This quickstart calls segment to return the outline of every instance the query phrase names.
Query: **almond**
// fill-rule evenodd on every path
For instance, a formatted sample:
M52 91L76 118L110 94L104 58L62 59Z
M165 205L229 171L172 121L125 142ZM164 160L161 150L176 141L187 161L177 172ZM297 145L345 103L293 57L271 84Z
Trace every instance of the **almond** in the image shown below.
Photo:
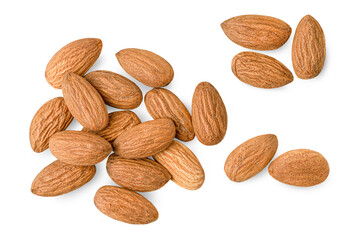
M158 218L158 212L152 203L145 198L139 194L133 191L118 187L114 186L102 186L96 193L94 198L94 202L99 211L108 216L116 220L132 224L147 224L156 221Z
M190 190L195 190L200 188L204 182L205 178L204 171L199 161L192 151L182 143L174 141L168 148L161 152L154 155L154 159L164 166L168 170L172 177L172 181L184 188Z
M67 106L64 101L63 97L58 97L50 100L41 106L34 116L31 123L30 128L29 136L32 149L36 152L41 152L47 149L49 145L49 139L52 135L56 133L65 130L69 126L73 119L73 117L69 111Z
M77 40L68 44L59 50L51 59L46 67L45 76L48 83L55 88L60 89L62 86L62 80L65 73L71 72L76 73L81 76L85 74L91 67L99 57L102 49L102 40L95 38L87 38L83 39Z
M252 138L245 142L240 145L231 152L226 161L224 169L226 174L231 181L240 182L245 181L254 176L263 170L268 164L271 161L277 150L278 145L278 141L276 136L272 134L267 134Z
M232 70L234 74L237 78L243 82L255 87L262 88L276 88L281 87L292 82L293 80L293 75L288 68L276 59L272 57L263 54L252 52L241 52L234 57L231 64Z
M174 124L172 120L168 119L158 119L139 124L127 130L121 134L117 137L113 144L114 152L121 157L130 159L143 158L151 156L167 148L172 142L176 133Z
M168 182L171 177L169 173L163 166L156 162L152 160L147 158L143 159L125 159L118 156L112 153L108 159L106 167L108 174L113 181L119 185L130 190L143 192L152 191L156 190L162 187Z
M192 105L192 121L195 133L197 137L200 142L206 145L213 145L217 144L222 141L226 133L227 127L227 114L225 106L222 99L217 91L213 85L207 82L201 82L196 88L193 96Z
M84 127L93 131L98 131L104 129L108 124L108 114L107 109L103 100L100 95L90 83L83 78L77 74L73 73L68 73L64 75L62 90L63 92L64 99L70 111L76 120Z
M133 109L137 107L141 104L143 96L141 91L137 85L130 80L116 73L108 71L94 71L85 75L85 79L99 92L103 99L106 104L113 107L121 109Z
M326 52L325 38L324 33L319 23L311 15L307 15L300 21L298 25L295 33L293 42L292 47L292 57L293 67L296 74L299 78L304 79L310 79L316 77L321 71L325 62Z
M177 96L169 90L160 88L161 89L153 89L148 92L145 96L145 104L147 109L150 114L154 119L165 118L170 118L174 123L176 127L176 137L183 141L191 141L195 136L190 113L185 106Z
M174 72L172 66L164 59L158 55L152 52L146 50L130 48L119 51L116 56L122 68L130 75L137 80L146 85L152 87L163 87L169 84L173 80Z
M301 186L305 187L312 186L319 184L326 180L329 174L329 166L327 160L318 152L306 149L300 149L296 150L293 150L285 153L276 158L270 165L268 169L270 175L277 180L283 183L296 186Z
M93 165L105 159L109 155L112 150L112 148L109 142L99 136L93 134L80 131L70 131L72 130L55 133L50 139L49 142L49 147L52 154L59 160L69 164L86 166L89 165Z
M37 175L32 184L31 189L32 193L41 196L47 197L52 196L56 196L64 194L72 191L79 188L88 182L94 177L96 170L96 166L76 166L69 164L57 160L52 163L46 167Z
M221 24L222 29L228 38L235 43L243 47L256 50L271 50L276 49L280 47L289 39L291 32L291 28L288 24L281 20L273 17L258 15L243 15L228 19Z

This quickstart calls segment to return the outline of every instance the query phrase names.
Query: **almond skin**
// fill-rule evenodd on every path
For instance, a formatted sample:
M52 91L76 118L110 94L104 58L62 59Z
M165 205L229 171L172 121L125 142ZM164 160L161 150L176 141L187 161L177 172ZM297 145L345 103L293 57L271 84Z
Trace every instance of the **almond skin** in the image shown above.
M217 91L213 85L207 82L201 82L196 88L193 96L192 105L192 121L195 133L197 137L200 142L206 145L213 145L217 144L222 141L226 133L227 127L227 114L225 106L222 99Z
M131 224L147 224L156 221L158 218L158 212L152 203L145 198L139 194L133 191L126 189L114 186L102 186L96 193L94 199L95 206L104 214L116 220L124 222Z
M226 174L231 181L240 182L246 181L260 172L265 168L272 159L276 152L278 147L278 141L276 136L272 134L268 134L255 137L243 143L233 150L228 157L225 163L224 169Z
M64 99L70 111L76 120L84 127L93 131L98 131L104 129L108 124L108 114L107 109L103 100L100 95L92 85L87 81L83 78L77 74L73 73L69 73L64 75L62 87L63 87L62 91L63 93Z
M149 113L154 119L165 118L170 118L174 123L176 127L176 138L183 141L191 141L195 136L190 113L185 106L177 96L172 92L166 89L159 88L161 89L153 89L148 92L145 96L145 104L147 109Z
M323 30L318 22L311 15L307 15L300 21L298 25L295 33L293 42L292 47L292 57L293 67L296 74L299 78L304 79L310 79L316 77L321 71L325 62L326 52L325 36Z
M56 133L65 130L69 126L73 119L73 117L64 101L63 97L58 97L50 100L41 106L34 116L31 123L29 133L30 143L33 150L34 151L39 153L47 149L49 145L49 139L52 135Z
M143 159L125 159L118 156L112 153L108 159L106 167L108 174L113 181L119 185L130 190L143 192L154 191L162 187L169 181L171 177L169 173L163 166L156 162L152 160L147 158Z
M49 147L52 154L61 161L69 164L78 165L84 166L93 165L105 159L109 155L112 150L111 144L101 137L93 134L80 131L70 131L72 130L55 133L50 139L49 142Z
M52 163L46 167L37 175L32 184L31 189L32 193L36 195L41 196L48 197L61 195L72 191L79 188L88 182L94 177L96 170L96 166L76 166L69 164L57 160Z
M229 39L235 43L243 47L256 50L271 50L276 49L280 47L289 39L291 32L291 28L288 24L281 20L273 17L258 15L243 15L234 17L227 20L222 23L221 26L224 32Z
M172 66L164 59L158 55L152 52L145 50L132 48L128 48L120 51L116 54L117 59L122 68L130 75L137 80L146 85L152 87L163 87L169 84L173 80L174 72Z
M59 89L62 87L62 80L65 73L72 72L82 76L87 72L99 57L102 49L102 40L95 38L86 38L84 39L77 40L68 44L59 50L51 59L48 64L46 68L45 75L47 82L53 87Z
M268 169L270 175L277 180L283 183L296 186L300 186L304 187L313 186L321 183L326 180L329 174L329 166L327 160L318 152L306 149L300 149L296 150L293 150L285 153L276 158L270 165Z
M281 87L290 83L293 81L293 75L289 69L275 58L263 54L252 52L241 52L234 57L232 61L231 67L234 74L237 78L243 82L255 87L268 89Z
M142 93L138 86L130 80L116 73L108 71L94 71L87 74L85 78L99 93L102 97L105 103L110 106L121 109L133 109L138 107L141 103L143 98Z
M115 154L116 154L124 158L132 159L141 158L152 156L157 153L162 151L168 147L172 142L176 133L174 124L172 120L168 119L158 119L139 124L127 130L121 134L116 139L113 144Z
M154 155L154 159L164 166L168 170L172 177L172 181L184 188L190 190L194 190L198 189L203 185L205 178L205 174L203 169L199 161L192 151L182 143L176 141L172 141L174 142L165 150Z
M82 131L92 133L97 135L103 138L109 142L112 143L120 134L129 129L137 125L141 122L137 115L133 112L129 111L117 111L109 114L109 123L107 127L102 130L98 131L92 131L83 127Z

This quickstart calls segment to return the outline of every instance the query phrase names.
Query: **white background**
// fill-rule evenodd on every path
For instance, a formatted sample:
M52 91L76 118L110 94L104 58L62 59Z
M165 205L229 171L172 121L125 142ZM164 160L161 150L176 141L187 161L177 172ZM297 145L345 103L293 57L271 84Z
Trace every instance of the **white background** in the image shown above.
M355 73L355 9L351 4L355 1L255 1L249 0L237 1L63 1L2 1L0 8L1 36L0 40L1 82L1 195L0 199L1 239L201 239L355 239L355 217L356 213L355 180L355 98L356 84ZM209 147L201 144L196 138L187 144L196 154L205 170L206 180L202 188L196 191L186 190L171 182L158 191L144 194L157 208L160 215L157 221L148 225L131 225L116 221L100 213L94 206L93 199L96 190L106 184L114 184L106 174L104 161L97 165L97 174L90 182L81 188L63 196L48 198L35 196L29 191L32 181L40 170L55 159L48 150L40 154L33 153L28 140L28 130L33 115L44 102L62 94L48 85L44 77L44 71L48 61L57 50L71 41L87 37L97 37L103 40L103 50L99 59L90 71L98 69L114 71L130 78L119 65L115 57L116 51L131 47L150 50L164 57L174 68L175 76L168 88L177 94L189 109L195 86L202 81L209 81L218 89L226 105L228 113L228 130L225 138L221 144ZM219 24L228 18L244 14L260 14L274 16L287 22L294 29L288 42L278 50L263 52L280 60L292 71L291 46L295 28L303 15L310 14L319 21L326 35L327 57L323 71L317 78L310 80L301 80L295 77L294 82L282 88L269 90L254 88L239 81L231 72L230 65L233 56L245 49L231 42L224 34ZM330 164L330 176L325 182L315 187L303 188L284 185L270 177L266 169L255 177L243 183L235 183L228 180L223 169L226 158L233 149L249 138L271 132L278 136L279 146L276 156L293 149L308 148L321 152ZM151 119L143 104L133 111L144 121ZM145 94L150 89L134 80ZM78 123L74 121L69 129L81 129Z

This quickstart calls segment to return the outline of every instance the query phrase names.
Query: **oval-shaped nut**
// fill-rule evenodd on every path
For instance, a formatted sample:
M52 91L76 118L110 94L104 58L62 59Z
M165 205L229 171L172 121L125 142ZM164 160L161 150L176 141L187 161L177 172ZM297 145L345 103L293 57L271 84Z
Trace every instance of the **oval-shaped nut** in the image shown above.
M70 111L76 120L84 127L93 131L98 131L104 129L108 124L108 114L107 109L103 100L100 95L92 85L86 80L77 74L73 73L67 73L64 77L62 84L62 90L65 101Z
M30 128L29 134L30 142L32 149L36 152L41 152L47 149L49 145L49 139L52 135L56 133L65 130L69 126L73 119L73 117L64 101L63 97L58 97L50 100L41 106L34 116L31 123Z
M176 133L174 124L172 120L168 119L158 119L139 124L127 130L121 134L117 137L113 144L114 152L118 155L124 158L132 159L143 158L151 156L167 148L172 142Z
M131 48L120 50L116 55L117 59L122 68L130 75L137 80L146 85L152 87L163 87L169 84L173 80L174 72L172 66L164 59L158 55L152 52L146 50Z
M275 58L263 54L252 52L241 52L234 57L231 64L232 70L234 74L237 78L243 82L255 87L262 88L276 88L281 87L290 83L293 81L293 75L289 69Z
M87 72L99 57L102 49L102 40L95 38L86 38L77 40L68 44L59 50L51 59L46 67L45 76L48 83L55 88L60 89L62 85L62 80L65 73L72 72L82 76Z
M119 185L125 188L135 191L145 192L152 191L156 190L162 187L169 181L171 177L169 173L163 166L156 162L152 160L147 158L143 159L125 159L118 156L112 153L108 159L106 167L108 174L113 181Z
M285 153L276 158L269 166L268 170L270 175L277 180L283 183L296 186L300 186L304 187L313 186L321 183L326 180L329 174L329 166L327 160L318 152L306 149L300 149L296 150L293 150Z
M94 177L96 170L96 166L76 166L69 164L57 160L52 163L46 167L37 175L32 184L31 189L32 193L36 195L45 197L56 196L64 194L72 191L79 188L88 182Z
M272 134L267 134L265 135L258 136L248 140L240 145L231 152L226 161L224 169L226 174L231 181L242 182L254 176L263 170L268 164L272 159L276 152L278 147L278 140L276 136Z
M194 129L195 134L200 142L206 145L213 145L217 144L222 141L226 133L227 127L227 114L225 106L222 99L217 91L213 85L207 82L201 82L196 88L193 96L192 105L192 121Z
M310 79L316 77L321 71L325 62L326 52L325 36L323 31L319 23L311 15L307 15L300 21L297 27L294 37L292 47L292 57L293 67L296 74L299 78L304 79Z
M95 164L105 159L109 155L112 150L111 144L101 137L93 134L81 131L70 131L72 130L55 133L50 139L49 142L49 147L52 154L61 161L69 164L86 166Z
M191 141L195 136L190 113L185 106L177 96L172 92L166 89L159 88L150 90L145 96L145 104L147 109L149 113L154 119L165 118L170 118L174 123L176 127L176 137L183 141Z
M89 73L84 77L99 93L102 97L104 101L107 105L121 109L133 109L137 107L141 104L143 98L142 93L139 87L134 83L130 80L123 76L113 72L107 71L94 71Z
M229 39L235 43L243 47L256 50L271 50L276 49L280 47L289 39L291 32L291 28L288 24L281 20L273 17L258 15L243 15L234 17L227 20L222 23L221 26L224 32Z
M154 155L154 159L164 166L168 170L172 177L172 181L184 188L190 190L194 190L198 189L203 185L205 178L205 174L203 169L199 161L192 151L182 143L176 141L172 141L174 142L165 150Z
M116 220L132 224L147 224L153 222L158 219L158 212L152 203L145 198L139 194L133 191L119 187L113 186L102 186L96 193L94 198L94 202L99 211L108 216Z
M97 135L103 138L109 142L112 143L120 134L129 129L137 125L141 122L137 115L133 112L129 111L118 111L114 112L109 113L109 123L107 127L99 131L92 131L86 128L83 128L82 131L92 133Z

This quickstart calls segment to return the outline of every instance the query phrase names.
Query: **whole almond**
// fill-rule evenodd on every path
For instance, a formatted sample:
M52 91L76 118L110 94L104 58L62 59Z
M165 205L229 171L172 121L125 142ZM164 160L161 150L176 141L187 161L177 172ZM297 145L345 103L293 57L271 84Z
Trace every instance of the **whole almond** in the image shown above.
M111 144L101 137L93 134L81 131L70 131L72 130L55 133L50 139L49 142L49 147L52 154L59 160L69 164L86 166L95 164L105 159L109 155L112 150Z
M113 107L121 109L133 109L137 107L141 104L143 96L141 91L137 85L130 80L116 73L108 71L94 71L85 75L85 79L99 92L103 99L106 104Z
M62 80L65 73L71 72L76 73L81 76L85 74L91 67L99 57L102 49L102 40L95 38L86 38L84 39L77 40L68 44L59 50L50 60L46 68L45 75L46 79L49 84L55 88L60 89L62 86Z
M100 136L106 140L111 143L122 133L128 129L132 128L132 127L137 125L141 122L137 115L133 112L129 111L117 111L109 114L109 122L107 127L99 131L92 131L86 128L83 128L82 131L92 133L97 135Z
M292 57L293 67L296 74L299 78L304 79L310 79L316 77L321 71L325 62L326 52L325 36L323 31L319 23L311 15L307 15L300 21L298 25L295 33L293 42L292 47Z
M139 194L133 191L126 189L114 186L102 186L96 193L94 198L94 202L99 211L108 216L116 220L132 224L147 224L153 222L158 219L158 212L152 203L145 198Z
M46 167L37 175L32 184L31 189L32 193L41 196L47 197L52 196L56 196L64 194L72 191L79 188L88 182L94 177L96 170L96 166L76 166L69 164L57 160L52 163Z
M281 87L290 83L293 81L293 75L288 68L276 59L272 57L263 54L252 52L241 52L234 57L231 64L232 70L234 74L237 78L243 82L255 87L262 88L276 88Z
M146 50L130 48L119 51L116 56L120 64L125 71L134 78L144 84L151 87L163 87L169 84L173 80L174 72L172 66L164 59L158 55L152 52Z
M291 32L291 28L288 24L281 20L273 17L258 15L243 15L228 19L221 24L222 29L228 38L235 43L243 47L256 50L271 50L276 49L280 47L289 39Z
M226 174L231 181L242 182L249 179L257 174L263 170L268 164L271 161L277 150L278 145L278 141L276 136L272 134L267 134L252 138L245 142L240 145L231 152L226 161L224 169Z
M98 131L104 129L108 124L108 114L107 109L103 100L100 95L90 83L86 80L77 74L73 73L68 73L64 75L62 86L63 88L62 90L65 101L70 111L76 120L84 127L93 131Z
M276 158L270 165L268 169L270 175L277 180L283 183L296 186L301 186L305 187L312 186L319 184L326 180L329 174L329 166L327 160L318 152L306 149L300 149L296 150L293 150L285 153Z
M207 82L201 82L196 88L193 96L192 105L192 121L195 133L197 137L200 142L206 145L213 145L217 144L222 141L226 133L227 127L227 114L225 106L222 99L217 91L213 85Z
M205 178L205 174L203 169L199 161L192 151L182 143L176 141L172 141L174 142L165 150L154 155L154 159L164 166L168 170L172 177L172 181L184 188L190 190L195 190L200 188L204 182Z
M29 134L30 142L32 149L36 152L41 152L47 149L49 145L49 139L52 135L56 133L65 130L69 126L73 119L73 117L64 101L63 97L58 97L50 100L41 106L34 116L31 123L30 128Z
M108 159L106 167L108 174L113 181L119 185L130 190L143 192L152 191L156 190L162 187L169 181L171 177L169 173L163 166L156 162L152 160L147 158L143 159L125 159L118 156L112 153Z
M170 118L174 123L176 127L176 137L183 141L191 141L195 136L190 113L185 106L181 101L175 94L170 91L166 89L159 88L150 90L145 96L145 104L147 109L149 113L154 119L165 118Z

